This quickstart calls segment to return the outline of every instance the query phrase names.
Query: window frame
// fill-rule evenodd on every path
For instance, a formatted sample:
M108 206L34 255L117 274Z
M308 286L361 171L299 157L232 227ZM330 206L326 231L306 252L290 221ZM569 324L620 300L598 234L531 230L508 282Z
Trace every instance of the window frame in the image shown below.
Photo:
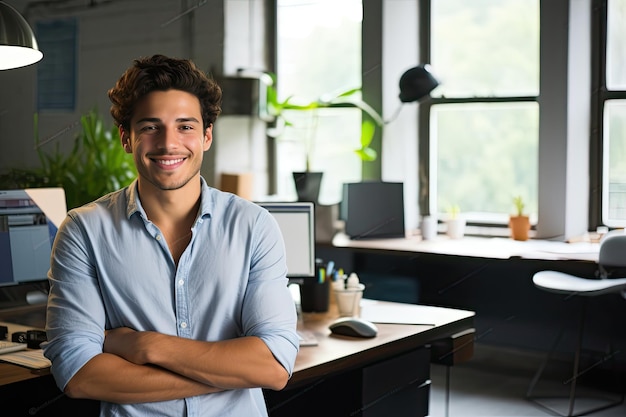
M278 195L285 198L285 193L281 191L280 182L287 177L282 176L279 168L281 139L270 135L266 135L268 147L268 191L270 195ZM269 25L271 29L270 35L272 39L271 46L268 50L268 71L277 74L278 70L278 0L268 0L268 6L271 11ZM380 152L381 128L376 128L373 135L374 137L370 146L378 152L379 156L375 161L356 161L360 166L360 172L354 171L359 180L376 179L380 177ZM321 120L326 116L331 115L343 106L337 105L329 109L319 108ZM362 100L368 102L367 97L371 90L365 87L366 80L362 80L361 88ZM338 204L341 202L320 195L320 204ZM347 104L343 110L355 111L360 110L356 107ZM376 104L379 100L372 100L372 107L380 113L380 109ZM276 127L276 122L268 122L269 131ZM368 0L360 0L364 15L366 9L365 2ZM354 125L359 134L361 130L361 118L358 124ZM365 33L362 27L361 32L362 49ZM358 139L351 150L356 150L358 146ZM361 53L361 64L364 58ZM326 190L333 187L325 186ZM280 79L276 82L280 85ZM354 159L358 159L355 153ZM324 182L330 181L325 178ZM286 98L281 96L280 100ZM347 181L358 181L355 179ZM339 187L341 195L341 184ZM279 85L275 88L280 89ZM365 20L365 14L362 19Z
M567 240L573 237L578 238L590 230L595 230L596 222L590 222L590 201L598 195L597 171L601 168L598 161L597 148L590 147L590 133L597 125L591 126L591 60L597 63L597 29L592 30L592 14L597 13L598 0L585 0L581 2L565 1L555 2L540 1L540 31L552 35L540 37L540 95L539 164L538 169L539 187L537 221L533 237L538 239ZM382 17L387 5L383 0L363 0L364 37L363 44L369 47L363 51L364 68L374 68L363 81L363 98L371 104L382 107L383 101L390 101L389 94L396 94L390 89L383 90L383 79L389 86L397 82L396 74L389 71L383 73L382 69L388 62L382 51L383 39L391 29L384 26ZM415 166L405 167L402 172L386 163L387 153L379 155L378 160L363 165L363 180L379 180L390 175L401 178L412 175L416 195L405 199L405 210L409 214L407 227L416 228L421 212L417 211L429 202L418 194L430 186L426 177L419 178L418 170L429 170L430 145L428 140L418 140ZM430 61L429 40L430 0L419 0L415 6L416 26L415 62L426 63ZM423 138L429 135L429 113L432 102L425 100L417 106L415 120L416 134ZM499 236L506 232L506 227L477 229L479 234ZM584 102L566 111L568 98L573 95ZM576 22L577 31L572 31L570 21ZM568 47L570 42L577 42L574 50ZM567 166L579 167L573 173ZM381 146L377 137L372 145ZM577 90L570 88L573 82L578 86ZM569 52L555 54L555 50ZM413 135L405 140L414 140ZM600 212L595 210L596 219Z
M431 161L432 157L431 153L432 143L430 124L431 110L434 105L459 104L495 103L535 102L539 105L539 96L508 96L506 97L470 97L456 98L434 97L420 103L418 110L418 133L420 138L426 138L426 140L420 140L418 150L418 170L420 174L418 179L420 191L418 197L418 204L420 216L442 213L442 208L438 208L435 200L431 196L437 196L436 186L430 179L436 167L432 167ZM431 22L432 0L419 0L419 11L420 9L419 24L420 30L419 35L420 63L431 63ZM468 218L466 223L472 226L496 228L508 228L508 223L495 220L487 222L482 222L476 219ZM531 228L536 230L536 224L532 223ZM500 235L497 231L493 229L493 234Z
M79 23L77 17L63 17L37 21L36 28L41 49L46 51L45 59L41 61L37 67L37 112L55 111L70 112L76 111L77 99L78 37Z
M605 105L607 101L617 99L626 100L626 90L608 90L606 77L607 67L608 24L608 0L593 0L592 31L592 64L592 80L591 103L592 110L591 117L590 152L589 158L590 168L590 194L589 223L592 230L605 225L605 219L603 218L605 189L604 184L604 134L605 130L604 121ZM610 227L626 227L626 219L623 224L613 223Z

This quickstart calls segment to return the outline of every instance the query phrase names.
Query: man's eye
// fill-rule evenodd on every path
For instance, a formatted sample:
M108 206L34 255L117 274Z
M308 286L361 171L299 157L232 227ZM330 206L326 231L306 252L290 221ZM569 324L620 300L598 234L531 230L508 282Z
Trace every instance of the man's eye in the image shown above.
M157 127L154 125L148 125L141 128L141 131L150 131L157 130Z

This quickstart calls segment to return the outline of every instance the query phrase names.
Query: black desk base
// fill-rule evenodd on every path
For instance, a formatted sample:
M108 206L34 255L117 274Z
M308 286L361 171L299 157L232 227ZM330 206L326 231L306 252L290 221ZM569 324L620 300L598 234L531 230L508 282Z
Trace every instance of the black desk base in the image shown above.
M401 417L406 416L416 417L428 415L430 387L430 349L426 346L413 351L375 363L362 369L355 369L336 375L330 375L302 386L292 388L288 387L281 391L264 390L270 417L319 416Z
M330 375L304 385L279 391L264 390L270 417L293 416L304 417L326 415L331 416L390 417L401 417L405 416L418 417L428 415L430 387L430 348L424 347L375 363L361 369L354 369L335 375ZM13 409L15 417L32 416L49 417L77 415L84 416L97 416L99 412L99 401L70 399L58 390L51 375L45 375L40 377L0 386L0 398L5 408Z
M76 399L71 399L61 393L57 387L51 374L1 386L0 387L0 399L2 403L2 408L6 410L13 410L11 416L18 417L29 416L42 417L75 416L87 417L99 415L99 401Z

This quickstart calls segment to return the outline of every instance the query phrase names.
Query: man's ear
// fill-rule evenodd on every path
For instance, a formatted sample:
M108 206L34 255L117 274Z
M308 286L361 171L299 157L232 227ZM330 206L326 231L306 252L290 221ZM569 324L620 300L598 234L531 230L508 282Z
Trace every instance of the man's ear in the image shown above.
M129 134L125 131L121 124L118 127L121 143L126 153L132 153L132 149L130 145L130 138Z
M204 151L206 151L211 147L212 141L212 132L213 124L211 124L206 128L204 136L203 147Z

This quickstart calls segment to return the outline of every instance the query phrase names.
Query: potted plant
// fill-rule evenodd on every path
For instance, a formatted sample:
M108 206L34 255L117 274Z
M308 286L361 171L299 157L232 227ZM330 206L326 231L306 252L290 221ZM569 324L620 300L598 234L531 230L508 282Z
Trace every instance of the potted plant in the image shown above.
M530 227L529 215L524 214L525 204L523 199L521 195L513 197L513 201L515 209L515 213L510 216L509 221L509 227L511 232L511 236L514 240L523 241L529 240L528 239Z
M446 233L450 238L455 239L459 239L463 237L465 232L466 222L465 218L460 214L460 208L457 204L453 204L447 208L447 218L445 219L446 229Z
M0 175L0 188L11 189L49 187L64 187L68 210L91 201L107 193L128 185L137 176L131 155L125 153L120 143L119 132L116 126L106 127L102 118L94 109L81 117L80 122L81 130L74 138L72 149L68 152L62 152L57 141L51 151L46 151L45 147L52 144L39 141L38 126L38 115L34 115L35 137L35 146L41 166L36 168L5 168Z
M305 171L293 173L299 201L317 201L323 173L312 171L312 158L316 135L316 128L319 122L319 109L328 108L358 108L368 115L362 122L360 143L361 147L354 151L362 161L374 161L377 157L376 151L370 147L377 125L382 127L384 123L382 116L378 113L367 103L361 99L361 88L351 88L332 94L324 94L309 102L298 102L293 95L282 101L278 99L276 88L276 74L267 73L272 81L267 87L266 97L267 101L266 105L269 120L273 126L268 129L268 136L277 138L281 136L285 129L295 125L285 114L285 111L297 111L306 112L309 117L309 127L302 138L305 152Z

